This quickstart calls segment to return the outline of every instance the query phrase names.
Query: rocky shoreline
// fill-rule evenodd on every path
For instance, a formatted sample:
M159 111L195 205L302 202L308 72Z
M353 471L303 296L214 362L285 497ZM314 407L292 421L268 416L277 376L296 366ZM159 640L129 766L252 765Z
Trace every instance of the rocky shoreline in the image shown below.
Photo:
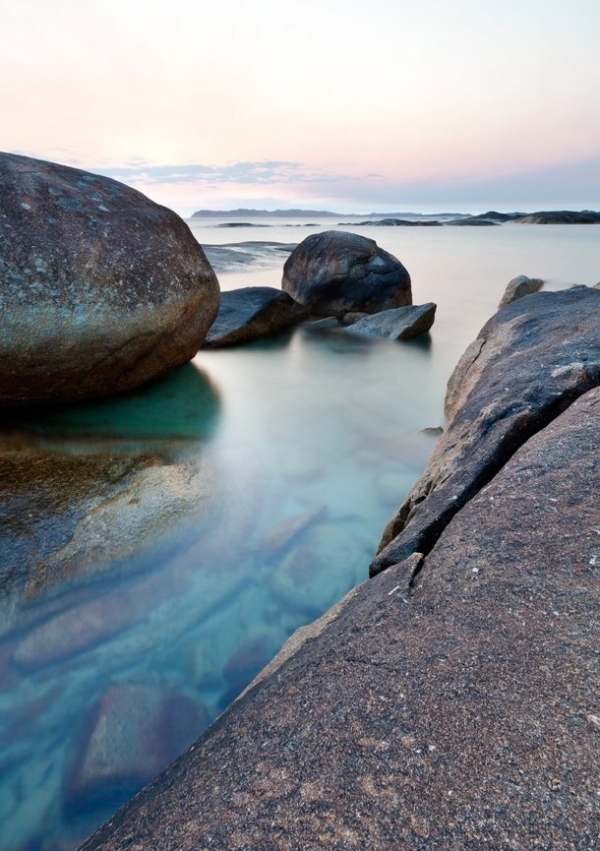
M312 626L299 629L276 658L193 746L81 847L88 849L309 848L445 848L596 848L600 778L596 753L600 721L597 686L599 536L597 439L600 423L599 289L580 285L561 292L539 292L544 281L521 276L510 282L500 306L458 363L445 396L448 425L425 472L387 526L369 579ZM114 181L27 158L0 154L0 179L5 190L0 267L4 282L1 345L5 373L0 393L7 423L2 435L3 590L8 607L24 611L24 620L4 623L0 662L5 675L44 678L44 664L62 665L100 640L142 621L164 595L158 576L143 577L148 553L170 552L168 580L181 590L182 613L197 567L195 548L211 563L228 563L233 537L248 543L255 513L224 520L208 498L220 486L219 477L190 450L210 433L219 412L219 393L187 361L200 348L239 346L302 324L303 332L351 339L361 353L372 339L428 341L437 305L413 305L410 275L399 260L363 236L336 230L312 235L296 246L262 241L202 249L179 217ZM60 782L66 814L121 782L130 795L192 741L211 720L199 700L149 683L118 682L97 694L86 710L77 757ZM344 553L343 567L372 557L347 527L334 524L325 504L270 525L259 544L270 572L291 540L303 533L311 542L276 588L293 603L313 591L299 580L322 565L323 541L332 535ZM229 268L285 254L282 288L250 287L221 293L212 263ZM217 709L228 706L267 657L250 644L234 650L222 673L229 685ZM254 500L258 462L244 458L229 500ZM85 585L123 574L121 587L87 599L77 597ZM200 603L207 610L226 593L219 572ZM446 224L495 224L508 214L490 213ZM60 687L26 709L44 719L44 702L66 696ZM62 411L62 403L99 396L98 406ZM141 386L137 393L110 399L113 392ZM182 540L189 549L182 561L176 553ZM136 592L124 583L136 576Z
M565 292L528 295L504 309L486 326L457 369L447 399L451 422L428 468L399 515L403 528L398 534L395 520L373 578L353 591L322 620L303 630L194 746L83 845L84 851L139 849L311 849L334 848L411 849L550 848L558 850L597 848L598 826L600 708L598 690L600 522L597 441L600 430L600 339L597 332L600 292L588 287ZM413 529L432 528L427 541Z

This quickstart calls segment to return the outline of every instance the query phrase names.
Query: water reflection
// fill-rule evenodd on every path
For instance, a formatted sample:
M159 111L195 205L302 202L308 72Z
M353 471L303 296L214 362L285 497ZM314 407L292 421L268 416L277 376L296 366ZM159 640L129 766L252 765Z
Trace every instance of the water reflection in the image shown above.
M207 376L195 365L189 363L173 370L164 377L152 381L135 390L112 397L71 406L39 410L32 413L12 414L11 425L37 434L58 437L64 447L68 438L81 439L91 437L98 441L145 442L155 438L162 444L169 440L204 440L213 434L218 425L219 407L218 392Z

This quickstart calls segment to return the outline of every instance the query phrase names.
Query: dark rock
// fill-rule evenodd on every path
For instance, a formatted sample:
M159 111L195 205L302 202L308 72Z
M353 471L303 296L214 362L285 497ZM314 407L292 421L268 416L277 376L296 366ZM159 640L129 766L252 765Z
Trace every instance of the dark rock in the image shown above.
M525 214L521 213L502 213L495 211L487 211L487 212L470 217L472 219L484 219L502 223L520 218Z
M248 287L222 293L219 312L215 321L208 332L204 344L204 348L212 348L239 345L277 333L298 323L308 316L307 308L297 303L288 295L280 290L269 287Z
M600 223L600 212L586 210L584 211L542 211L516 218L516 223L537 224L595 224Z
M600 490L597 439L600 427L600 390L589 392L521 446L491 481L453 519L426 558L417 553L352 592L336 609L295 637L249 689L189 751L84 844L83 851L124 851L133 847L185 851L209 847L233 849L433 849L448 851L526 848L595 850L598 838L598 733L597 684L600 590L597 495Z
M457 219L448 221L444 224L452 226L495 226L499 224L498 221L479 216L468 216Z
M441 226L441 222L434 220L410 220L394 218L382 218L384 219L369 220L358 223L361 226L374 226L397 227L412 227L435 226Z
M342 315L349 312L373 313L391 308L412 304L410 277L407 271L395 257L379 248L373 240L347 232L328 231L309 236L297 246L285 263L282 284L282 289L296 301L306 306L314 313L324 315Z
M532 279L525 275L521 275L511 280L508 284L498 307L501 308L520 298L537 292L543 287L544 281L541 279Z
M348 326L353 324L359 320L368 317L370 314L362 312L348 312L340 318L341 325Z
M600 383L600 341L598 318L600 306L600 293L591 287L559 292L544 292L512 303L499 312L485 325L476 341L468 347L451 377L446 398L446 413L452 420L437 445L426 471L386 528L378 554L371 566L371 573L377 573L416 551L427 553L451 518L506 462L515 450L580 395Z
M422 305L414 305L382 311L352 323L347 329L348 333L371 338L388 338L394 340L405 340L412 339L428 332L432 326L435 318L436 306L433 302Z
M194 357L219 307L218 280L187 225L177 215L116 181L64 166L8 154L1 154L0 268L2 319L0 334L0 405L15 406L45 401L71 400L112 393L136 386Z
M263 223L259 224L247 222L226 222L215 225L219 228L237 228L260 227L270 227L270 225Z

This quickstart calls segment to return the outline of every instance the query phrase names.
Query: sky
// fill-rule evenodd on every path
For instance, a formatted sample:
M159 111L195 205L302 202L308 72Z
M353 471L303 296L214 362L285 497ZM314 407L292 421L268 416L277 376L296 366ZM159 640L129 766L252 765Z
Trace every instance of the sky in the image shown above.
M59 162L115 177L185 216L198 209L301 207L345 212L600 209L600 0L214 0L0 0L0 150Z

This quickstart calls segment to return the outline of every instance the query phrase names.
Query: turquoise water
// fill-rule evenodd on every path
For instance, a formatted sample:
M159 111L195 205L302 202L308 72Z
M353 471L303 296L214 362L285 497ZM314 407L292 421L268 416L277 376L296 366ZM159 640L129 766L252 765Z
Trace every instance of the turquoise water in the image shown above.
M458 357L496 306L509 279L520 273L549 278L551 289L574 283L594 284L599 277L598 228L512 225L495 228L362 229L403 261L412 275L415 302L436 301L439 311L430 339L403 344L340 339L314 333L306 326L272 340L237 349L200 352L193 362L161 381L116 400L14 420L3 428L1 459L23 458L33 471L24 486L2 489L0 636L0 851L69 851L200 734L275 653L295 629L319 616L355 584L364 580L383 527L425 465L436 439L428 430L441 425L444 385ZM295 243L315 229L266 221L272 228L216 228L212 222L193 222L193 230L204 244L264 240ZM224 262L218 274L223 288L256 284L278 285L285 252L257 248L251 265ZM51 459L54 479L35 474L38 459ZM113 498L109 485L123 475L124 488ZM56 489L55 505L43 500Z

